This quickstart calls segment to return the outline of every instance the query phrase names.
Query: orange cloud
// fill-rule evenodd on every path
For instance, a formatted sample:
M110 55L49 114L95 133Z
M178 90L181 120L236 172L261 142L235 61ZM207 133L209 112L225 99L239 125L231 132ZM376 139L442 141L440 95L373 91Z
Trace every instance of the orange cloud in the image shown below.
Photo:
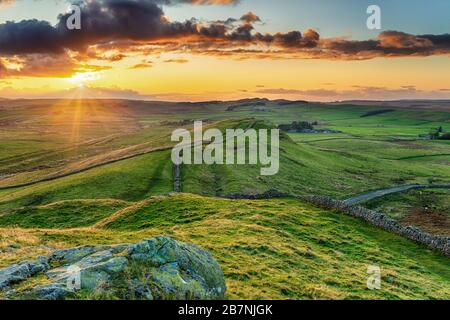
M384 31L376 39L366 40L351 40L344 38L322 39L317 31L309 29L303 32L296 30L274 33L263 33L256 31L254 23L261 20L254 12L245 13L240 19L230 18L224 21L200 22L194 19L181 22L171 22L165 16L161 5L167 4L188 3L201 5L210 4L232 4L238 1L190 0L146 0L140 1L122 0L119 7L108 1L87 1L82 5L83 29L73 31L64 28L69 14L61 14L55 27L46 21L33 20L11 21L0 24L0 39L1 77L36 76L65 76L76 71L91 60L120 61L128 55L136 55L169 53L183 53L242 59L311 59L362 60L380 57L398 57L444 55L450 54L450 34L432 35L414 35L396 31ZM173 59L165 62L185 63L184 59ZM90 65L95 70L106 67ZM140 64L133 67L148 67Z

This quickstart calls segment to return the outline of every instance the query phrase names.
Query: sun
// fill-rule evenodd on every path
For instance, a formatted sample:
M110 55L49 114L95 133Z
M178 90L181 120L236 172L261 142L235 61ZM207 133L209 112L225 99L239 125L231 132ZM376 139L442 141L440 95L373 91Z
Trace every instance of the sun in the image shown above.
M68 81L81 87L81 86L85 86L86 83L92 81L99 79L99 75L98 72L77 72L69 78L66 80Z

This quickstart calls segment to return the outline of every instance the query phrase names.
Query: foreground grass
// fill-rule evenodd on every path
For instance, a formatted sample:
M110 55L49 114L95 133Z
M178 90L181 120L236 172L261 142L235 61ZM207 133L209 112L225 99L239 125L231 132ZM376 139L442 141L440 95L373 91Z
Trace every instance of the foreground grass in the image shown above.
M53 229L64 228L72 228L89 226L109 216L118 210L130 205L128 202L116 200L68 200L57 202L52 204L39 206L30 206L12 210L8 213L0 216L0 226L7 227L5 226L13 227L18 225L24 228L49 228Z
M368 225L354 218L315 208L299 200L293 199L263 200L229 200L182 194L165 197L155 197L135 203L88 228L68 229L38 229L6 228L0 229L0 264L4 265L50 251L56 247L68 247L86 244L132 242L158 235L167 235L179 240L198 244L211 252L223 267L228 287L228 298L233 299L450 299L450 280L449 259L410 241ZM382 271L382 290L370 291L366 287L368 265L379 265Z

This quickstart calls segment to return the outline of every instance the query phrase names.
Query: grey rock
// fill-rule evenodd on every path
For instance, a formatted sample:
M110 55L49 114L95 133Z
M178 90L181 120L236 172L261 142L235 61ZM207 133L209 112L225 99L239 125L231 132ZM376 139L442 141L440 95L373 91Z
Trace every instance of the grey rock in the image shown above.
M204 299L210 299L215 297L215 294L209 292L208 287L204 279L198 276L183 272L177 263L172 263L162 266L157 269L152 270L151 275L151 282L154 286L153 294L157 300L163 300L170 299L181 300Z
M3 289L14 283L21 281L27 278L31 275L28 263L24 263L20 264L15 264L9 267L2 269L0 269L0 289Z
M60 300L68 297L74 294L74 292L67 289L66 284L57 283L52 284L36 286L30 291L25 294L25 298L27 295L39 300Z
M77 247L68 249L64 249L58 250L51 254L49 258L50 262L67 263L73 263L78 261L84 257L94 253L105 249L103 247L93 246L84 246L82 247Z
M84 267L80 272L81 282L81 289L99 290L103 288L111 286L111 279L116 275L122 272L128 264L128 260L124 257L115 257L108 260L89 266Z
M129 262L125 257L114 257L113 254L116 251L113 249L98 252L83 258L79 261L73 264L50 270L47 274L49 278L55 281L67 281L74 276L73 271L78 269L81 289L87 289L95 291L103 287L108 287L112 276L115 274L122 272Z
M133 279L130 284L130 291L134 296L133 298L140 300L154 300L151 290L148 285L143 284L142 282L137 279Z
M131 260L143 262L155 268L152 269L154 279L161 284L171 284L166 287L166 293L171 293L171 286L174 286L182 292L186 292L185 284L190 282L190 280L198 282L195 284L191 283L190 287L194 289L203 288L202 292L194 290L201 298L220 299L224 297L226 289L223 273L216 260L207 252L197 246L190 244L178 242L170 238L164 237L158 237L149 240L145 240L129 247L128 252Z
M12 292L12 298L24 296L39 299L63 299L71 294L76 295L77 290L82 289L89 294L105 293L105 297L115 297L123 299L141 299L145 300L162 299L221 299L225 297L226 289L223 273L215 259L207 252L195 245L180 242L164 237L158 237L130 245L104 246L88 246L55 251L49 258L41 257L34 261L15 265L0 271L0 280L7 286L13 282L23 280L35 274L47 270L47 276L53 283L43 286L37 286L24 293ZM63 266L48 270L49 261L58 262Z
M42 256L39 256L36 261L31 261L27 262L29 267L30 272L30 276L36 275L37 274L42 273L46 271L50 268L47 258Z
M15 264L9 267L0 270L0 289L4 289L12 284L22 281L37 274L45 272L49 269L49 265L47 259L44 257L38 257L37 260L31 261L24 261L18 264Z
M114 253L118 253L126 249L129 246L125 244L119 244L121 245L109 246L84 246L66 249L57 250L49 256L49 261L63 264L67 264L76 262L85 257L94 253L102 251L109 250Z
M9 289L11 290L7 290L4 294L4 298L5 300L9 300L15 296L16 296L17 292L17 290L13 289Z

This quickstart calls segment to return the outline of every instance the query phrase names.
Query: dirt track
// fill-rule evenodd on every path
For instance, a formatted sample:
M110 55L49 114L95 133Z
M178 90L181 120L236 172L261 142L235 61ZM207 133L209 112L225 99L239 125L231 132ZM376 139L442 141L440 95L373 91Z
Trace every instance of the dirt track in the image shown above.
M393 188L381 189L369 192L356 196L344 200L345 203L349 204L353 204L364 201L371 200L375 198L381 197L385 195L395 193L402 192L414 189L435 188L450 188L450 184L414 184L410 185L406 185L394 187Z

